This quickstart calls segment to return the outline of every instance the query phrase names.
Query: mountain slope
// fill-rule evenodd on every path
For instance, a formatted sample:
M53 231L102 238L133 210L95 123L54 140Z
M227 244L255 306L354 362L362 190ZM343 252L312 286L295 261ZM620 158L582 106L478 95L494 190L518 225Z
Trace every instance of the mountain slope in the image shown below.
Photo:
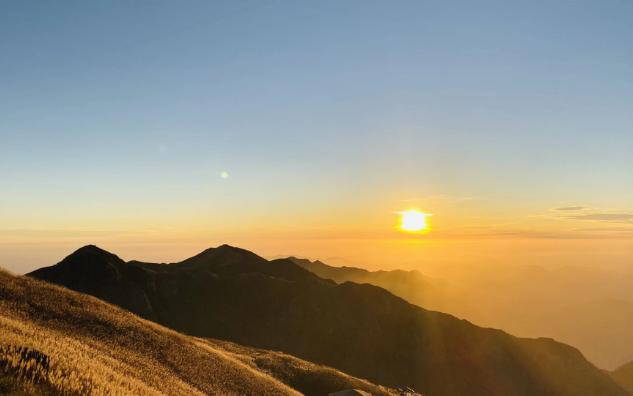
M225 245L176 264L128 263L94 246L84 247L54 266L35 271L30 275L97 296L188 334L230 340L246 345L281 351L390 386L410 386L429 396L494 395L586 395L623 396L627 394L608 375L592 366L576 349L549 339L520 339L498 330L481 328L448 315L419 308L378 287L347 282L340 285L320 278L287 259L268 261L250 252Z
M352 377L326 366L320 366L281 352L246 347L232 342L208 339L204 341L209 343L215 348L223 351L255 369L268 373L293 388L312 395L327 395L336 391L353 389L365 391L377 396L385 394L391 391L384 388L380 388L363 380ZM416 396L412 393L406 393L411 396Z
M350 282L371 284L383 288L413 304L442 311L448 306L452 297L447 291L447 287L442 280L428 277L418 271L388 270L370 271L355 267L336 267L328 265L318 260L314 261L293 257L289 257L288 259L305 269L325 279L330 279L338 283Z
M13 276L0 271L0 394L9 394L13 390L18 394L117 394L158 395L249 394L292 395L298 392L274 377L284 375L283 381L295 382L300 373L265 370L246 362L249 357L266 352L240 347L240 353L230 352L224 343L214 340L202 340L180 334L91 297L33 279ZM386 390L331 369L298 360L296 365L306 367L300 378L308 378L312 383L298 385L300 390L309 394L316 394L355 387L379 394L388 394ZM285 359L267 351L273 356L270 360L280 366Z
M516 328L526 335L545 334L580 348L588 359L593 362L602 363L602 367L611 368L612 364L607 366L606 362L621 362L629 360L633 355L633 305L629 302L610 299L605 299L562 306L547 307L538 312L526 312L524 321L516 321Z
M633 395L633 361L626 364L611 372L611 376L619 385Z
M433 278L416 271L373 271L352 267L333 267L322 262L290 257L293 262L323 278L331 279L338 283L346 282L367 283L382 287L413 304L463 317L480 325L505 329L514 334L527 337L549 337L579 348L587 359L602 368L613 369L633 359L633 333L629 329L633 328L633 298L630 292L631 277L601 269L568 266L556 269L547 269L534 266L506 266L502 268L491 266L461 268L444 272L445 279Z

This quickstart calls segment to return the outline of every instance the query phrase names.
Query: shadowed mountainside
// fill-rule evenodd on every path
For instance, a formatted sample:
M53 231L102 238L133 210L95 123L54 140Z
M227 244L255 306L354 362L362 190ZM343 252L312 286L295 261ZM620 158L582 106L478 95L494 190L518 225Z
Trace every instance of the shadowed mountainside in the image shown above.
M513 329L523 335L531 336L537 334L551 336L577 347L585 354L587 358L604 368L612 368L615 363L625 362L633 357L633 305L629 302L611 299L605 299L561 306L556 306L542 309L541 312L527 312L523 320L516 320Z
M383 288L413 304L427 308L442 311L447 307L451 307L451 302L454 298L449 290L446 282L441 279L428 277L415 270L387 270L371 271L361 268L345 266L341 267L330 266L318 260L312 261L295 257L288 257L292 262L324 279L330 279L338 283L350 282L371 284Z
M92 297L26 277L19 277L0 271L0 394L31 395L72 394L199 395L210 394L291 395L303 393L317 395L344 389L355 388L382 395L391 394L388 390L331 369L280 354L237 346L229 348L225 342L199 339L183 335ZM268 356L267 365L249 363L261 355Z
M611 376L619 385L633 395L633 361L626 364L611 372Z
M591 365L576 349L549 339L520 339L499 330L482 328L442 313L429 311L413 305L379 287L348 282L340 284L320 278L287 259L267 261L251 252L224 245L175 264L152 264L133 261L127 263L112 254L93 246L83 247L55 266L40 269L29 275L102 298L165 325L192 335L230 340L241 344L281 351L390 386L410 386L429 396L486 395L558 395L586 395L623 396L628 394L605 373Z
M468 267L445 271L442 279L424 275L418 271L393 270L389 271L370 271L360 268L331 266L322 262L290 257L297 264L323 278L331 279L338 283L346 282L367 283L382 287L416 305L462 317L482 326L501 328L518 335L528 337L550 337L579 348L590 361L602 368L613 369L633 359L633 297L630 292L631 277L606 270L569 266L556 269L546 269L535 266L505 266L501 268L492 266Z

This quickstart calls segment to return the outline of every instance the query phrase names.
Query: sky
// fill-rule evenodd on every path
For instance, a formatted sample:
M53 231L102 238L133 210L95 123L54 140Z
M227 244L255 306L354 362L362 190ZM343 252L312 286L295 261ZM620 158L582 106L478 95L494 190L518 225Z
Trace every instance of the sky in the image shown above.
M633 3L626 0L586 1L327 1L310 3L289 1L111 1L7 1L0 3L0 266L20 273L54 263L84 244L95 243L128 259L176 261L223 242L237 245L271 258L290 254L373 268L422 268L426 265L487 262L550 265L576 264L625 267L633 260ZM397 212L413 207L430 214L431 231L421 236L397 231Z

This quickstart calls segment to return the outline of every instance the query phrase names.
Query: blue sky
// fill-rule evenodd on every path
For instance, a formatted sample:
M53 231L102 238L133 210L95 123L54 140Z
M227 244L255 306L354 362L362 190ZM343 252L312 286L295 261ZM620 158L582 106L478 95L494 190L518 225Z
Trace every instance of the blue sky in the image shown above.
M264 221L279 229L321 221L324 226L361 226L368 213L387 213L404 200L440 196L483 199L488 203L470 209L469 215L486 219L531 216L537 211L563 205L587 205L606 212L633 212L633 23L633 2L623 1L485 1L477 2L407 1L286 2L8 1L0 4L0 227L6 230L152 228L167 226L184 228L204 216L215 219L213 227L239 230ZM231 175L227 180L218 177L223 170Z

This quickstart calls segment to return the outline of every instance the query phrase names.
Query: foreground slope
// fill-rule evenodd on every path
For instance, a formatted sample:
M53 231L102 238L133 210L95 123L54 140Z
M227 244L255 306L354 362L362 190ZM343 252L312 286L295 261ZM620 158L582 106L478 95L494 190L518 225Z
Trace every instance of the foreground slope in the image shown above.
M452 316L419 308L378 287L347 282L339 285L332 281L322 279L287 260L268 261L248 251L223 245L176 264L127 263L116 256L93 246L84 247L54 266L35 271L31 275L110 301L150 319L192 335L225 339L252 346L283 351L308 360L328 365L357 376L388 386L410 386L429 396L486 395L624 396L628 394L607 375L590 364L576 349L549 339L520 339L499 330L481 328Z
M232 342L206 338L205 342L252 367L258 370L268 373L293 388L312 395L327 395L336 391L356 389L378 396L391 393L391 390L376 386L360 379L349 376L330 367L315 364L281 352L242 346ZM396 392L405 395L416 396L411 392Z
M202 340L177 333L94 298L26 277L16 277L0 270L0 393L5 394L16 388L27 394L108 394L167 395L244 394L292 395L301 393L271 376L284 374L271 369L264 371L245 361L256 352L242 347L238 353L229 352L223 343L212 340ZM308 393L321 394L312 390L334 391L353 387L367 390L376 394L388 394L386 390L336 371L301 361L302 366L308 368L302 377L312 379L311 387L300 384L299 389ZM296 382L296 373L290 372L283 380Z

